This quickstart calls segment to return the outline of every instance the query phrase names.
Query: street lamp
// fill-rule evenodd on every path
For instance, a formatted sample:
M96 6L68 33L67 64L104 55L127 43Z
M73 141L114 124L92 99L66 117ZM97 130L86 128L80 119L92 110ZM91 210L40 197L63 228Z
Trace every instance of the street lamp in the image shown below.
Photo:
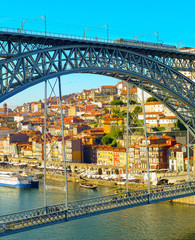
M180 48L180 46L184 43L194 42L195 40L190 40L192 41L187 41L179 42L178 44L178 48Z
M109 39L108 25L109 24L104 24L106 25L102 25L88 28L83 29L83 37L85 37L86 32L91 29L99 27L103 27L106 28L107 32L107 43Z
M159 33L157 32L153 32L151 33L141 34L134 36L133 35L133 40L134 40L138 37L150 34L156 35L157 39L157 44L159 41Z
M32 20L39 18L43 19L43 20L45 24L45 36L46 34L46 15L42 15L44 16L35 17L35 18L28 19L21 21L21 28L23 32L23 27L26 22Z

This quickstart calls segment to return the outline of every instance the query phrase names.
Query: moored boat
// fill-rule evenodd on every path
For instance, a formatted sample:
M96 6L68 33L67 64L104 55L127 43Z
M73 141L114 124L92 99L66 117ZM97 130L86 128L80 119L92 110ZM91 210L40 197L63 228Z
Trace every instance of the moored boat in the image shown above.
M35 179L34 177L31 181L31 188L39 188L39 180Z
M91 184L83 183L79 183L80 187L91 189L97 189L97 186Z
M22 176L27 177L27 178L31 184L31 188L38 188L39 186L39 181L35 175L31 174L29 174L24 172L23 171Z
M17 188L29 188L31 187L31 183L29 179L25 176L23 176L17 173L13 172L0 172L0 186L14 187Z
M27 174L27 173L22 176L28 177L26 178L30 181L31 185L31 188L38 188L39 186L39 181L35 175Z

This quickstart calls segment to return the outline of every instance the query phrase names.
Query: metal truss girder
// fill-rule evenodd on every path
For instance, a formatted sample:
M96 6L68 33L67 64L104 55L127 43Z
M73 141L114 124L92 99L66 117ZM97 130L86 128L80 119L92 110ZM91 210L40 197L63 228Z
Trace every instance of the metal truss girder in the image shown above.
M44 40L40 40L29 38L15 38L11 37L7 38L5 36L2 40L2 38L0 40L0 58L9 58L18 55L22 54L22 53L35 51L39 49L42 49L54 46L57 46L52 44L50 44L50 41ZM1 35L0 36L1 38L2 36Z
M79 40L75 38L65 38L67 39L61 38L55 38L42 36L30 35L22 33L4 32L0 32L0 59L5 59L28 52L36 51L40 49L57 46L62 46L69 45L74 43L75 45L82 44L89 45L89 40L82 39L82 37L79 38ZM95 46L94 47L102 45L105 47L110 46L117 48L124 49L137 52L146 56L154 58L159 61L174 68L178 70L185 71L189 71L194 72L195 66L195 54L191 53L183 52L177 50L159 49L155 49L147 47L136 46L128 46L124 44L118 44L115 42L110 43L102 42L97 42L91 41L91 46Z
M170 66L179 71L184 71L195 72L195 61L193 55L192 57L190 56L186 58L186 57L179 56L175 54L166 54L159 56L158 54L148 55L146 53L146 55L155 59L169 66Z
M180 73L168 66L138 53L118 49L111 47L104 47L78 46L71 46L54 47L46 49L42 49L35 52L29 52L0 62L1 76L0 80L2 93L0 96L0 102L13 95L33 85L58 76L73 73L84 73L86 72L102 74L124 80L131 76L135 85L139 86L143 80L143 89L149 91L152 96L157 96L159 100L175 113L178 118L186 125L190 126L190 131L195 135L195 131L193 123L195 119L195 83ZM28 66L24 67L24 63L28 63Z

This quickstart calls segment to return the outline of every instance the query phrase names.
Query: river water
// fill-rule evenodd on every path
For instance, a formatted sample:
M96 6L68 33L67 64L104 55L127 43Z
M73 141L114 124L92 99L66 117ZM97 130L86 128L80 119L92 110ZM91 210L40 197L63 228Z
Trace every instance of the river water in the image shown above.
M195 240L195 205L191 205L169 202L161 203L114 212L86 218L55 225L12 235L1 238L7 240L58 240L124 240L188 240ZM43 206L43 186L41 185L39 189L33 189L25 190L0 187L0 214L10 213ZM100 187L96 190L85 189L78 186L78 183L73 183L69 182L68 185L69 197L69 201L71 201L104 195L111 188L105 187ZM49 189L47 193L48 204L53 204L62 203L64 198L64 192L58 189Z

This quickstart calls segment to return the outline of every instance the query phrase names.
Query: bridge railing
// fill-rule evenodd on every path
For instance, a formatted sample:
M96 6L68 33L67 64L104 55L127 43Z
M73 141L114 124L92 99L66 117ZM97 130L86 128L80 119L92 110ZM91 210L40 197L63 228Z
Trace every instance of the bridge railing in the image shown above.
M123 192L115 194L98 197L94 197L94 198L80 200L69 203L69 208L72 209L70 208L80 207L84 207L90 205L97 204L101 204L105 202L113 201L115 198L115 200L119 198L126 198L127 196L130 197L143 195L147 195L148 193L148 191L146 190L140 190L136 191L128 192Z
M166 199L173 199L178 197L179 196L181 197L183 195L192 195L192 193L195 193L195 186L194 184L190 186L189 185L187 186L182 185L181 187L169 189L168 191L166 190L165 192L164 190L159 192L160 191L155 191L150 194L149 202L153 202L164 199L166 202Z
M190 191L195 191L195 180L194 182L186 183L180 183L180 184L164 186L160 187L152 188L149 196L148 191L147 189L129 192L126 192L115 194L98 197L97 197L75 201L68 204L68 209L72 210L75 209L82 208L87 206L98 205L106 203L111 202L114 200L120 201L120 199L122 199L133 198L136 202L136 198L143 196L147 196L152 200L161 199L161 198L170 196L175 195L181 195ZM38 208L30 210L27 210L15 213L8 214L0 216L0 223L6 223L6 222L22 220L31 217L37 217L42 215L54 213L62 211L67 210L65 204L63 203L64 204L60 204L44 207Z
M21 34L34 35L38 36L51 37L67 39L84 40L95 42L106 43L116 44L119 45L136 46L148 48L161 49L168 50L172 50L177 51L179 50L175 48L171 48L164 46L166 45L156 45L150 44L152 45L142 43L130 42L118 42L115 40L111 40L100 38L94 37L90 37L75 35L64 34L58 33L44 32L40 31L26 30L11 28L0 27L0 32L4 32Z
M113 199L114 198L118 196L122 198L129 197L131 197L143 195L148 195L148 190L146 189L142 189L144 190L140 190L129 192L124 192L116 194L99 197L98 198L96 197L93 198L80 200L69 203L69 208L80 207L81 207L93 204L99 204L105 202L112 201ZM191 182L189 183L183 183L172 185L168 185L159 187L151 188L150 192L150 196L151 196L155 193L163 192L167 192L174 191L179 189L186 190L184 189L194 187L195 189L195 182Z

